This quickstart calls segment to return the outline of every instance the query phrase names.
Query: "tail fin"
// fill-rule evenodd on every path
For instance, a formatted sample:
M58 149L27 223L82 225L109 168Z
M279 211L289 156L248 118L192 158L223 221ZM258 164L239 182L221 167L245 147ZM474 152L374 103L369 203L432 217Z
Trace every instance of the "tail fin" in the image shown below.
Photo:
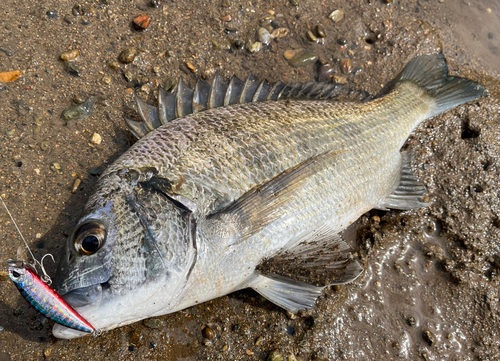
M448 69L443 53L421 56L415 58L408 63L403 71L395 81L400 82L405 80L414 82L426 89L431 96L435 98L436 102L436 107L429 116L433 116L459 105L478 98L487 95L487 90L483 85L461 77L448 76Z

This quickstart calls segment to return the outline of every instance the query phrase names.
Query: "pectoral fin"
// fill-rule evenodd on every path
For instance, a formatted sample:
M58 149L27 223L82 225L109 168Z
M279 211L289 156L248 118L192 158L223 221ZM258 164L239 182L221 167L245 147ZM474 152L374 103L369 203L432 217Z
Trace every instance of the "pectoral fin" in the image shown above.
M313 307L316 300L321 294L321 290L326 286L343 284L354 281L364 270L353 258L346 243L326 225L316 230L305 232L297 237L297 244L289 249L283 250L273 257L265 260L256 268L260 276L249 286L272 302L292 312Z
M408 210L425 207L430 204L420 200L426 193L426 188L413 174L411 170L411 159L412 157L410 152L402 152L401 155L402 161L401 172L401 176L399 184L392 194L387 197L379 204L378 208L385 210L389 208L403 210Z

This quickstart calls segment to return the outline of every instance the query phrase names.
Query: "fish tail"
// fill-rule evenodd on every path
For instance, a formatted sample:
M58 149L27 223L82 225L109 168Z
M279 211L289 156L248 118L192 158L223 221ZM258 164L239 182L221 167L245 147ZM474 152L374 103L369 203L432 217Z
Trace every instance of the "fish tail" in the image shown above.
M487 95L487 90L482 84L463 78L452 76L448 76L448 69L443 53L433 55L419 56L410 61L402 72L395 80L396 82L411 81L425 88L428 94L432 96L435 100L435 105L428 116L433 116L459 105L478 98Z

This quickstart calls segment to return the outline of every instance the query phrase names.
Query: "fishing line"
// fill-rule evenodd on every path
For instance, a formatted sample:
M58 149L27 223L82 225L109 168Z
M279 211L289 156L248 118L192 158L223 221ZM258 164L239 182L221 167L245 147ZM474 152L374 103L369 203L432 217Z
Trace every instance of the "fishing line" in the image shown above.
M41 269L43 274L40 278L41 278L43 282L49 285L53 282L52 281L50 277L45 270L43 263L44 259L46 256L50 256L55 263L54 257L50 254L49 253L43 256L40 263L37 259L36 259L29 246L27 242L23 236L17 224L12 215L8 209L2 197L0 195L0 200L2 203L14 225L30 254L33 260L33 262L32 266L36 269L36 264L38 264L39 265Z

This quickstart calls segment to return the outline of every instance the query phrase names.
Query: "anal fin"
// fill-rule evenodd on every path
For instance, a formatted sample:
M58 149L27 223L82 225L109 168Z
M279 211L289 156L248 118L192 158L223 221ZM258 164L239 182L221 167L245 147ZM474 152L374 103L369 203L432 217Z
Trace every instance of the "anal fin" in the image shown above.
M385 209L392 208L390 209L408 210L426 207L429 203L424 202L420 199L426 194L426 188L413 174L411 170L411 160L412 156L410 152L401 152L402 161L400 182L392 194L382 200L378 207L380 209Z
M269 276L265 276L259 275L258 278L249 285L252 288L257 292L270 301L286 310L296 313L300 310L309 309L313 307L317 299L322 293L322 287L319 287L280 276L275 275Z

